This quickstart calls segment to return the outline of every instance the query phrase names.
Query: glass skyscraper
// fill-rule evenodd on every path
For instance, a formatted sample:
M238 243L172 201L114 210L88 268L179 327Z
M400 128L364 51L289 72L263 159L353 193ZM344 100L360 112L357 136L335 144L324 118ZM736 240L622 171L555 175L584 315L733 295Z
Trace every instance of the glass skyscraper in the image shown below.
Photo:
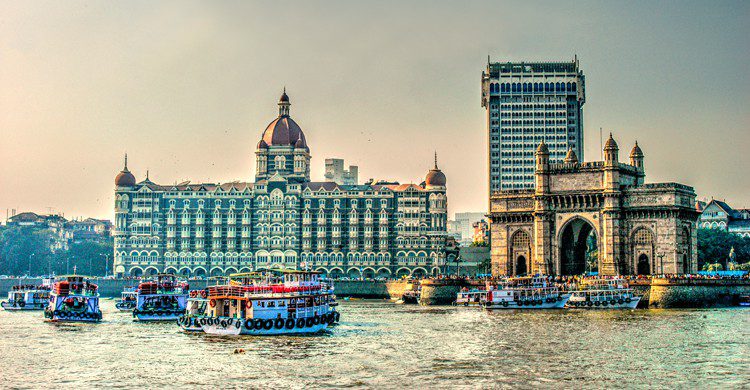
M550 163L562 162L569 149L583 162L583 136L582 107L585 101L585 80L577 59L570 62L488 62L486 70L482 74L482 105L487 111L489 171L489 192L534 187L535 150L543 139L550 150Z

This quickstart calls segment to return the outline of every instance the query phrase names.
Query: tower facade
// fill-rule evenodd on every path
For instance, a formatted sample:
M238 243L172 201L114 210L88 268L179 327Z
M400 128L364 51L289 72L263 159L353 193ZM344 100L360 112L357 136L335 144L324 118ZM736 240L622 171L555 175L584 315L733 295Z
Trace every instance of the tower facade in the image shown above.
M561 163L571 148L576 156L583 162L583 127L582 108L585 101L585 88L584 77L576 57L572 62L527 62L488 63L486 70L482 72L482 106L486 109L488 138L489 182L490 193L502 190L533 188L535 180L535 150L542 140L548 145L550 163Z

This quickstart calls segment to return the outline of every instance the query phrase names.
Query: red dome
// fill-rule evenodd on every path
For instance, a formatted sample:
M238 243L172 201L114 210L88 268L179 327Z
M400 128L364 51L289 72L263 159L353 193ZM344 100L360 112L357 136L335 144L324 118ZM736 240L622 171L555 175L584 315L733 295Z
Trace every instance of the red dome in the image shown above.
M299 139L302 145L297 147L307 147L305 136L302 130L295 121L288 116L280 116L269 124L263 133L262 140L269 146L295 146Z
M127 153L125 157L123 170L116 176L115 181L115 185L125 187L131 187L136 184L136 180L133 174L128 170L127 165Z
M431 169L426 176L425 180L425 184L431 186L446 186L446 177L442 171L438 169Z

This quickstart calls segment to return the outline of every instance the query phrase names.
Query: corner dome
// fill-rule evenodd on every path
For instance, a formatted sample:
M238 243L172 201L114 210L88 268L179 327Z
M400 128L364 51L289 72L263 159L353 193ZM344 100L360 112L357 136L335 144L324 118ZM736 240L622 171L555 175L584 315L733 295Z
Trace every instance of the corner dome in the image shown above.
M437 156L435 153L435 164L433 169L430 169L425 178L425 186L445 186L447 181L444 173L438 168L437 163Z
M125 155L125 161L123 170L116 176L115 181L115 185L119 187L131 187L136 184L136 180L133 174L128 170L127 165L127 155Z
M267 149L268 147L267 143L262 139L261 139L258 144L257 147L259 149Z
M536 153L542 153L549 154L549 150L548 147L544 141L543 139L536 150Z
M610 133L610 135L605 144L604 149L605 150L619 150L618 146L616 142L613 138L612 133Z
M577 155L573 149L569 148L564 160L565 163L578 163L578 159Z
M637 142L637 140L635 144L635 145L631 151L630 153L630 157L640 157L640 158L644 157L643 153Z

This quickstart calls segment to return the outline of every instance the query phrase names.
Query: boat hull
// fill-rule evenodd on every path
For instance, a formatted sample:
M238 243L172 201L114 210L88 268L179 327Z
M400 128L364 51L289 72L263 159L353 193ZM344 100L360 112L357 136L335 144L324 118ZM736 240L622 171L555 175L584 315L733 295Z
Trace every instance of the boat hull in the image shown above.
M180 316L177 321L180 327L183 331L190 332L202 332L203 330L200 325L196 323L197 318L190 316Z
M12 304L6 301L0 302L0 306L5 310L12 311L18 311L39 310L43 310L47 305L43 303L35 304L26 304L22 307L17 304Z
M134 311L133 314L134 320L138 321L147 322L175 321L181 316L183 312L173 311L175 312L138 312Z
M253 320L247 320L243 321L238 319L220 318L210 318L202 317L199 322L203 330L206 334L226 336L233 335L266 336L301 334L313 334L323 331L329 326L329 322L310 323L308 327L307 319L293 321L293 326L289 327L286 320L283 320L284 325L279 328L276 324L276 320L261 320L264 324L258 327L253 324Z
M485 302L482 307L487 310L516 309L563 309L571 296L562 296L561 299L550 302L546 302L546 301L536 304L519 305L517 301L489 302Z
M48 321L53 322L88 322L95 323L101 321L101 313L92 313L88 312L82 313L70 313L66 312L54 313L47 312L44 313Z
M121 302L117 302L115 305L116 308L121 311L133 311L135 307L135 304L125 304Z
M577 299L573 298L567 302L566 308L577 309L635 309L640 301L641 297L632 297L629 302L623 299L621 304L619 299L616 303L612 303L612 301L606 302L598 302L586 301L582 299Z

